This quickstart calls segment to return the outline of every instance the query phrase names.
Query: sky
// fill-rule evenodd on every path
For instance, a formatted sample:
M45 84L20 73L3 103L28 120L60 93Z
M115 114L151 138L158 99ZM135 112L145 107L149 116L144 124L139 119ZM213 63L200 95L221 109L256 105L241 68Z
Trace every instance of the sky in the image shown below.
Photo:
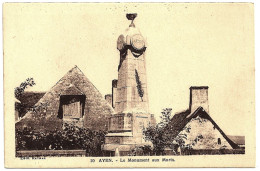
M227 135L246 135L246 125L250 125L254 116L254 38L252 5L243 3L239 4L230 3L220 4L213 3L209 4L203 3L152 3L148 4L100 3L86 4L82 3L62 4L51 3L47 4L37 4L28 3L24 4L16 4L11 7L5 4L3 21L4 25L4 70L5 82L12 89L29 77L33 77L36 83L34 87L27 89L31 91L47 91L63 76L72 68L77 65L102 94L111 94L112 79L117 79L117 68L119 61L119 53L115 46L118 36L124 32L130 23L126 18L124 14L134 12L139 14L134 22L147 41L146 59L149 103L151 113L155 114L158 120L162 109L168 107L173 108L173 114L189 108L189 86L209 86L209 114Z

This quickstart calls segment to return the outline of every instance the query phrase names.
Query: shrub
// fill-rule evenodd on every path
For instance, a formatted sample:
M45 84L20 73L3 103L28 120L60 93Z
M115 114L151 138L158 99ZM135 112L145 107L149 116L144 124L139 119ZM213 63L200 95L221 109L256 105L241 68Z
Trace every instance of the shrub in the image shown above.
M80 128L76 126L65 124L63 130L55 130L47 132L41 132L34 130L31 128L26 127L22 129L16 129L16 150L71 150L82 149L87 151L85 152L92 156L102 156L102 151L101 147L105 140L105 136L106 132L102 131L95 131L88 129L84 128Z

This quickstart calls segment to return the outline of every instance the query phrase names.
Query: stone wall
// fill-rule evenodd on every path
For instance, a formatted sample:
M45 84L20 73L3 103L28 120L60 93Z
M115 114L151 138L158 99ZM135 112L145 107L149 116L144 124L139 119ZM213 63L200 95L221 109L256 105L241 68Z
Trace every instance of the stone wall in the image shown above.
M109 118L109 131L113 131L128 130L132 130L132 126L133 120L132 114L116 114L114 115L112 116L114 117Z
M187 134L187 140L185 140L185 145L191 145L193 149L219 149L223 148L228 149L233 149L230 145L222 135L217 128L216 129L210 120L202 118L198 116L198 117L191 119L191 121L184 127L190 129L190 132L187 132L187 129L185 129L178 134Z

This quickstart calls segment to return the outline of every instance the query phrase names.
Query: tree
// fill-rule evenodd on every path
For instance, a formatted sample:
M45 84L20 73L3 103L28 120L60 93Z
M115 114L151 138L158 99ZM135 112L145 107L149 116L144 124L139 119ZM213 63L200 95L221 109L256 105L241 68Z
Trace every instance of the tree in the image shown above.
M161 111L162 116L160 116L161 120L158 125L160 126L158 127L165 128L167 126L170 121L172 109L170 108L166 108L164 109L163 109L162 113Z
M27 78L26 81L22 82L19 87L16 87L15 90L15 97L18 98L21 96L24 91L28 86L33 87L31 86L35 85L34 79L32 78Z
M149 127L145 129L143 133L144 133L145 139L152 142L153 146L153 152L157 155L162 155L164 154L164 150L167 146L171 145L173 141L173 137L168 134L165 130L166 126L169 124L171 116L171 113L172 109L170 108L166 108L161 112L162 116L160 116L161 120L156 126L147 126Z
M28 86L33 87L31 86L35 85L35 83L33 79L34 78L27 78L25 81L20 84L20 86L15 88L14 92L15 98L19 99L19 101L22 94L23 94L25 90ZM19 116L20 118L22 114L27 112L28 110L25 104L21 103L15 103L15 110L17 110L19 114Z
M146 129L143 131L146 140L151 141L153 145L153 152L157 155L164 155L165 153L165 148L168 147L170 148L176 153L177 148L185 149L189 149L192 148L192 144L184 144L187 139L187 134L190 133L190 129L192 129L188 126L185 126L181 131L179 130L175 130L175 129L174 125L170 124L171 118L172 109L170 108L165 108L161 113L161 117L160 115L161 121L155 126L150 126ZM178 131L177 135L176 136L176 131Z

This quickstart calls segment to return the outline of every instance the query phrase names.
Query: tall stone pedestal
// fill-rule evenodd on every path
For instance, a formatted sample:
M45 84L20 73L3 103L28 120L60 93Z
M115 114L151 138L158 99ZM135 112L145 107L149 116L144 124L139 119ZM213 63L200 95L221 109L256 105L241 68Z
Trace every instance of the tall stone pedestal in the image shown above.
M147 145L151 145L151 143L146 141L145 140L143 134L143 129L148 126L149 123L150 125L150 114L136 113L123 113L121 114L116 114L111 117L109 121L109 132L106 136L105 141L104 150L108 151L113 155L114 151L118 148L120 156L121 155L128 155L135 147L140 146Z
M104 150L113 155L116 150L118 150L120 155L126 155L133 150L136 146L151 145L151 143L144 140L143 131L151 122L151 115L149 112L149 108L147 88L145 53L146 48L145 44L145 40L138 29L134 26L133 20L136 16L136 14L128 14L127 18L132 20L132 22L126 30L126 33L119 36L117 43L117 48L120 53L120 60L118 68L118 80L114 86L115 80L113 83L113 103L115 109L115 113L109 120L109 132L106 136L105 141Z

